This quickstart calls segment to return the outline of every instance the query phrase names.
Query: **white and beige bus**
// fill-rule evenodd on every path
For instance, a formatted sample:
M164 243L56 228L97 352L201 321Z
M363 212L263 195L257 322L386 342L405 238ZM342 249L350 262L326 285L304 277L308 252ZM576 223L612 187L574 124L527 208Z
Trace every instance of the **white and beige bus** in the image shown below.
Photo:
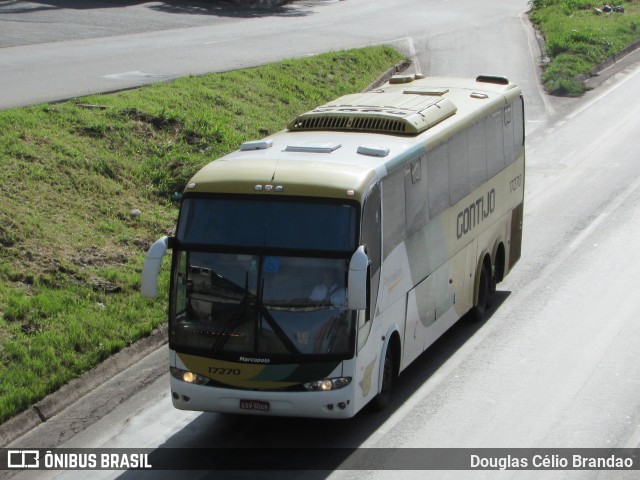
M287 129L262 140L244 143L239 150L208 164L190 180L183 195L175 237L159 239L148 252L143 270L143 295L155 297L160 262L169 247L172 251L169 311L170 380L173 403L177 409L268 415L338 418L351 417L372 401L376 408L384 407L398 375L464 314L482 316L496 287L519 259L521 249L525 163L523 98L520 89L503 77L481 76L475 79L435 78L396 76L377 90L345 96L294 118Z

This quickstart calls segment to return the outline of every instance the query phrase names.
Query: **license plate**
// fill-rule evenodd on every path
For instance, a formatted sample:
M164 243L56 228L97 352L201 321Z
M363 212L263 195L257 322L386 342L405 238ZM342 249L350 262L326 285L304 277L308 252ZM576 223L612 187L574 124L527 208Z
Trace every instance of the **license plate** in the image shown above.
M265 412L270 410L270 403L266 401L254 400L244 399L240 399L240 409L251 410L265 411Z

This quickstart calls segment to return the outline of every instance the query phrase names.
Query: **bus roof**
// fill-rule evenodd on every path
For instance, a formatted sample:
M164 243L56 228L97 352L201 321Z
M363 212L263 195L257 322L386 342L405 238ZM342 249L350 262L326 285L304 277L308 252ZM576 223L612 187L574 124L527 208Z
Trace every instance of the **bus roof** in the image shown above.
M375 180L383 177L407 161L444 142L457 132L513 101L522 94L520 89L503 77L481 76L474 79L410 76L396 76L379 88L368 92L347 95L300 115L289 123L288 128L262 140L243 144L239 150L212 162L200 170L188 183L185 193L213 193L297 195L361 200Z

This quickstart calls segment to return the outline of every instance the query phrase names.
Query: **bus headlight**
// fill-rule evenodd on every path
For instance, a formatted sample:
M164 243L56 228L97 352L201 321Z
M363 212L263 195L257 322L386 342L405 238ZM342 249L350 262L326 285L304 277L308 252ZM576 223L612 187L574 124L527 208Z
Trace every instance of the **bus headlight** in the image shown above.
M173 377L177 379L188 383L200 385L205 385L210 382L208 378L193 372L184 370L174 367L170 367L170 372Z
M309 391L328 391L335 390L343 388L347 386L351 383L352 377L338 377L334 378L320 380L303 384L304 387Z

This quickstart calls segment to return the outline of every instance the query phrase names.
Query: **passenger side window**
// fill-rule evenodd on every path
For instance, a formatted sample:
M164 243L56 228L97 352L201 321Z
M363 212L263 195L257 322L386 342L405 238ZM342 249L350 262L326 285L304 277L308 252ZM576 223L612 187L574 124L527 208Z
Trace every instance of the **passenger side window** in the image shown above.
M487 158L488 176L489 178L495 175L499 172L504 169L505 165L504 161L503 120L502 110L499 110L486 118L486 136Z
M411 162L406 168L404 178L405 182L406 219L407 237L418 231L427 224L429 218L427 193L426 164L426 156L422 155Z
M450 185L449 190L451 206L469 193L469 159L467 141L467 131L465 130L455 135L448 143L449 169L449 179Z
M486 144L485 121L481 120L474 125L469 129L468 136L469 167L470 187L471 192L487 181L487 157Z
M439 213L448 208L450 203L449 188L449 171L447 153L447 144L443 144L427 154L427 171L428 189L429 215L431 219L435 218Z
M383 214L384 232L383 245L385 259L395 247L403 241L406 235L405 215L404 168L399 168L383 179L382 185L384 200Z

